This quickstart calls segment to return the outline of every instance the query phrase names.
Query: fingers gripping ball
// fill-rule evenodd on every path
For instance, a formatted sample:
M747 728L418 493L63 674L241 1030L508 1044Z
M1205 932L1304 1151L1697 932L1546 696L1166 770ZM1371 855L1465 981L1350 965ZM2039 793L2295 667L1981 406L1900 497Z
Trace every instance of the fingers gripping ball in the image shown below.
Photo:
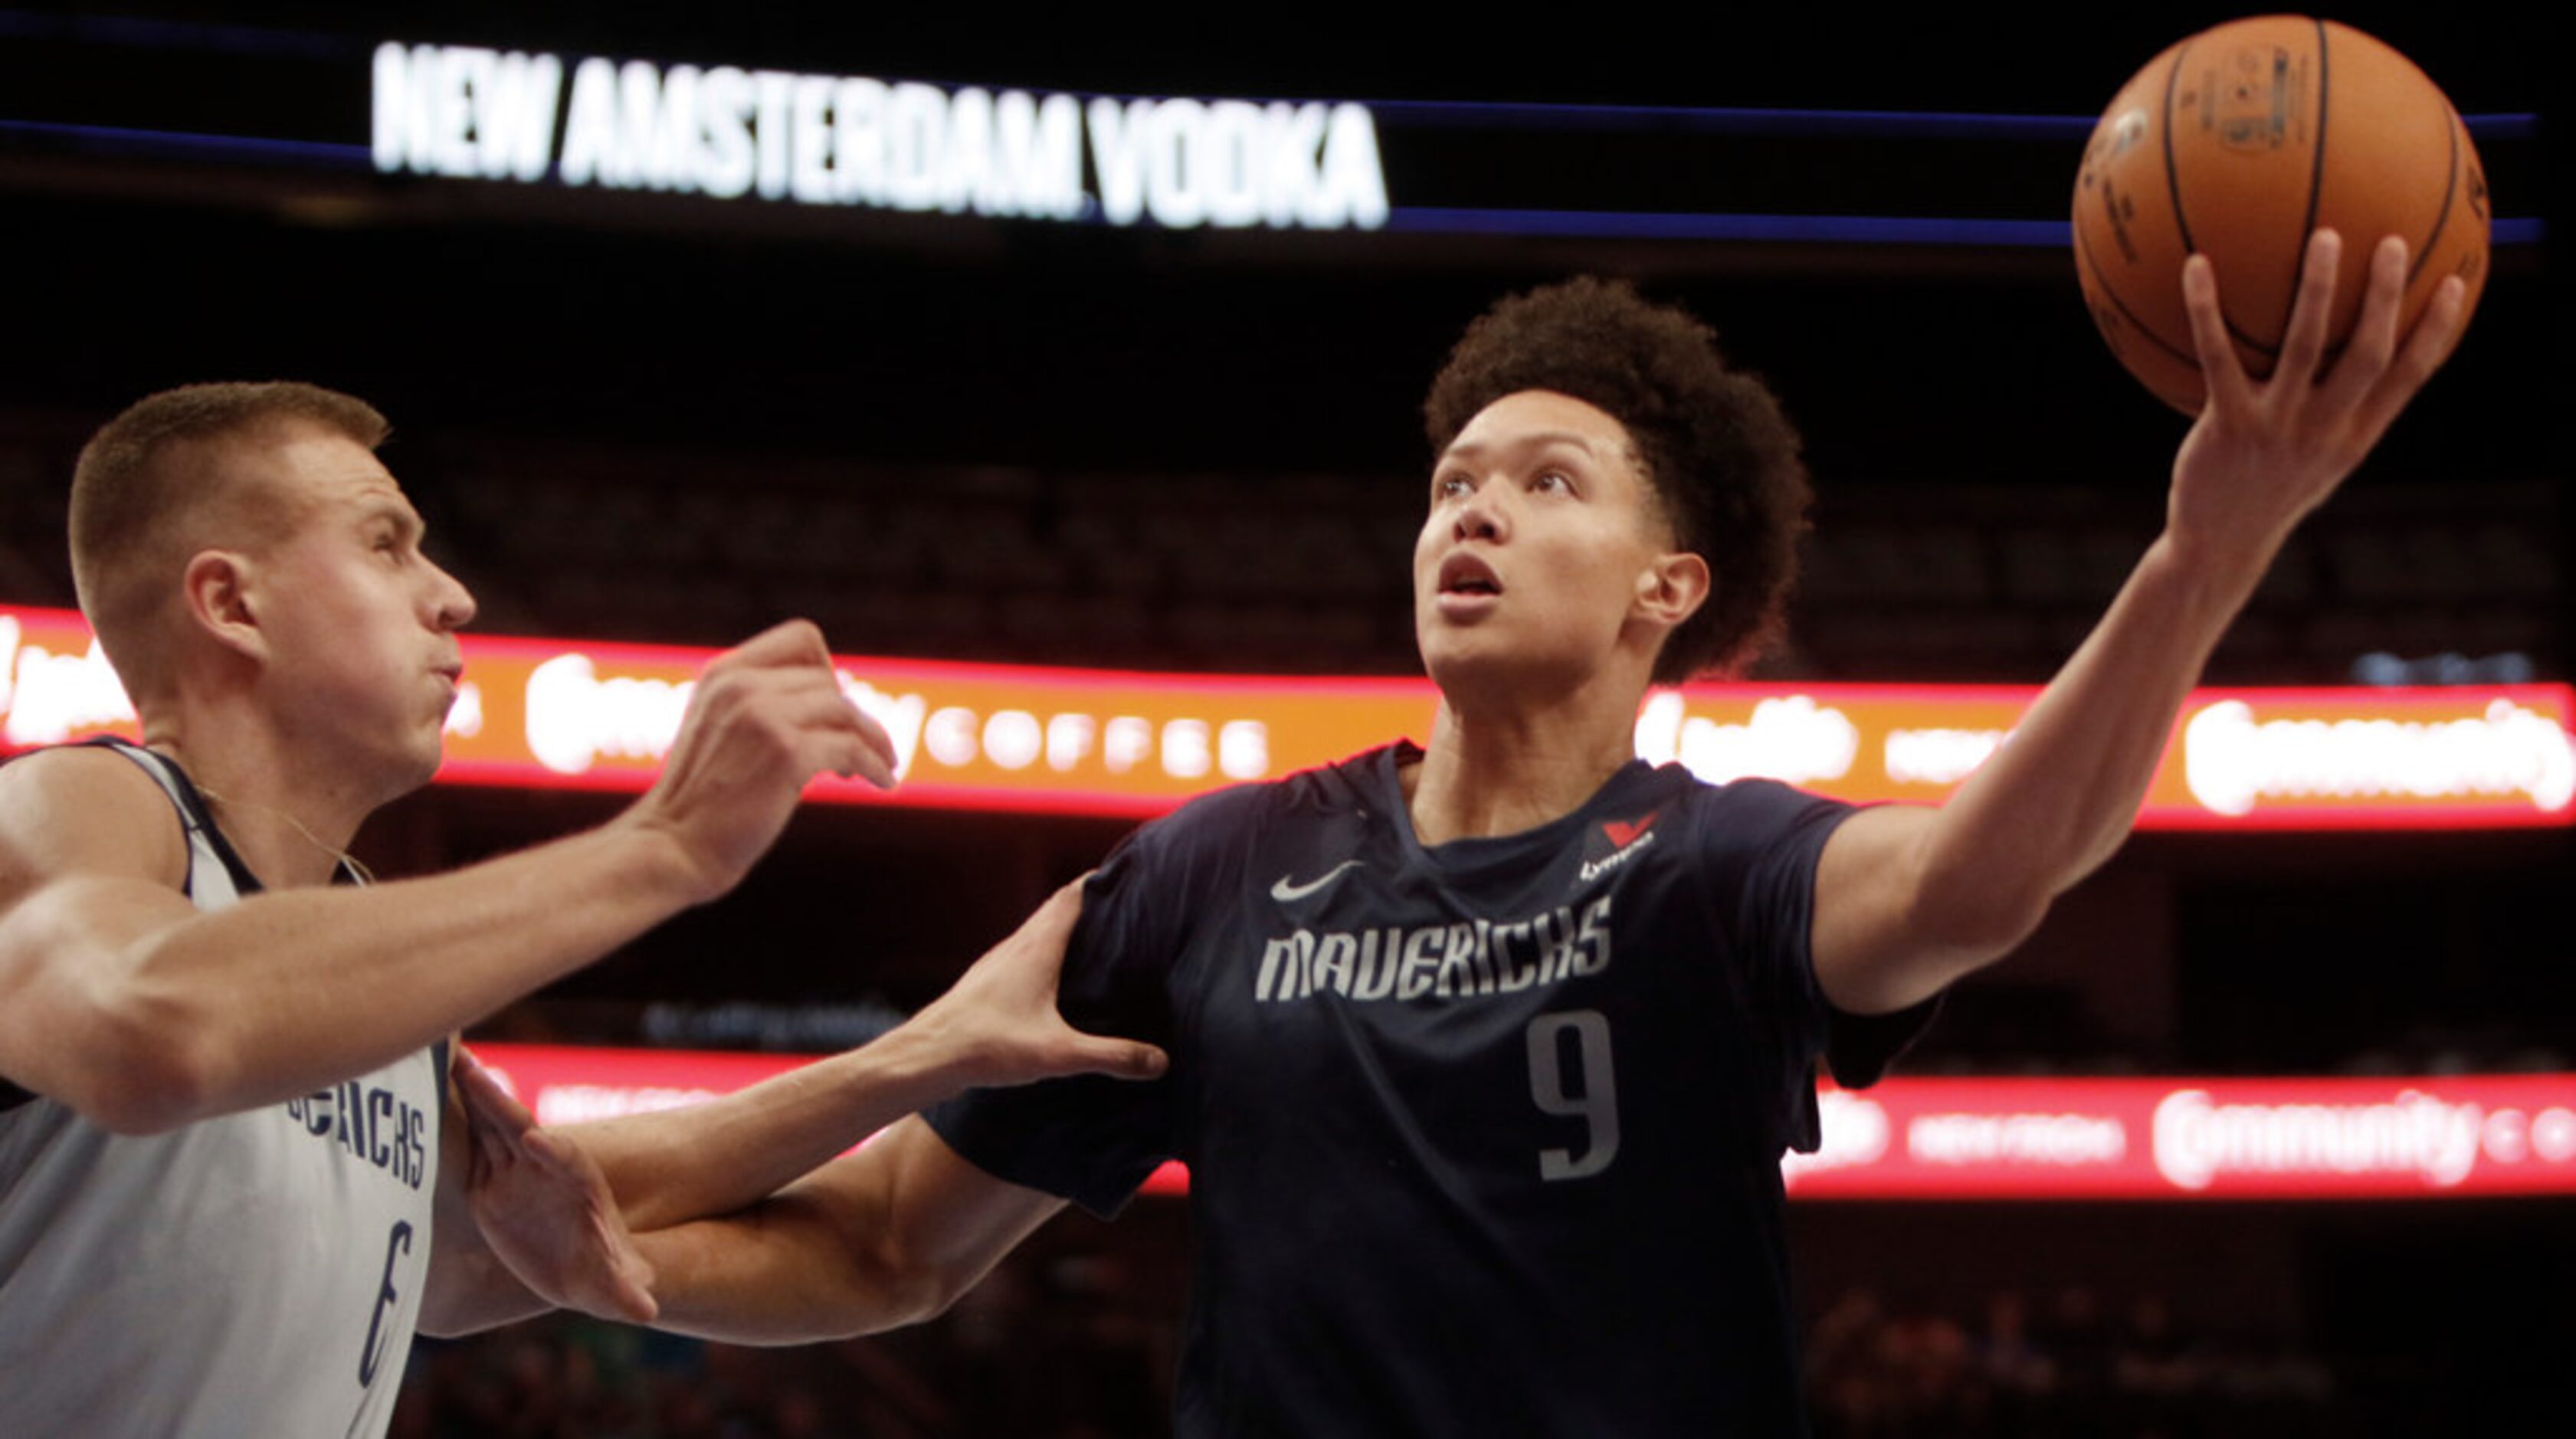
M2413 324L2444 276L2460 275L2473 308L2487 274L2490 205L2482 170L2466 130L2442 92L2411 62L2381 41L2333 21L2270 15L2230 22L2183 40L2152 60L2113 99L2090 138L2074 191L2073 226L2077 268L2087 305L2116 358L2152 391L2185 414L2198 412L2205 394L2179 281L2182 263L2195 250L2211 257L2229 332L2248 375L2270 374L2295 300L2306 238L2319 227L2339 231L2351 256L2365 255L2387 234L2406 241L2410 271L2400 316L2401 333ZM2337 277L2327 355L2338 353L2359 312L2369 266L2346 263Z

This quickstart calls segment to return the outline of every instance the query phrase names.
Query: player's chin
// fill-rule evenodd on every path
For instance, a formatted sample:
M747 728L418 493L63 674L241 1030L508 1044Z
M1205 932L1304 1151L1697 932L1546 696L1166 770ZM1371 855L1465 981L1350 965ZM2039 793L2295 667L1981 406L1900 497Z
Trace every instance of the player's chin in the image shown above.
M1525 667L1525 658L1497 632L1469 627L1443 626L1436 620L1418 630L1417 640L1426 675L1445 691L1482 688Z
M1436 679L1444 666L1458 662L1464 652L1472 651L1474 636L1459 634L1436 615L1418 613L1416 627L1417 649L1426 672Z
M443 726L408 747L404 755L399 780L405 793L429 784L442 765L444 757Z

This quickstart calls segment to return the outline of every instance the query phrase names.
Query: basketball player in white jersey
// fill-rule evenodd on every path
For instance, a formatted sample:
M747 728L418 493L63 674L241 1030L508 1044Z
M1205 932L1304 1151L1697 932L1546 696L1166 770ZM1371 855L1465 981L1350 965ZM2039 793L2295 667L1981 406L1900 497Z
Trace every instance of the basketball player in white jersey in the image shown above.
M103 429L81 455L70 508L74 570L84 609L139 711L144 743L47 749L0 769L0 1435L374 1435L386 1429L415 1327L457 1333L545 1307L489 1255L473 1215L507 1229L523 1270L583 1306L642 1319L653 1307L598 1168L650 1222L733 1209L834 1153L820 1116L893 1118L964 1087L1095 1068L1144 1074L1160 1060L1142 1046L1075 1035L1052 1014L1052 971L1073 906L1063 899L902 1031L712 1112L612 1127L583 1155L537 1143L475 1151L450 1076L450 1035L669 916L728 892L778 835L807 780L824 771L892 783L887 737L842 698L819 632L795 622L760 635L706 668L657 785L603 828L446 875L365 886L344 850L369 812L431 778L461 670L456 633L475 610L467 591L421 552L422 520L374 453L387 424L365 403L307 385L195 386L146 398ZM728 1145L723 1126L754 1107L769 1117L765 1155Z
M1328 1434L1708 1435L1802 1433L1779 1158L1818 1145L1814 1065L1866 1084L1949 983L2010 951L2128 832L2180 702L2293 527L2351 472L2447 353L2461 323L2463 289L2448 279L2410 336L2397 325L2408 257L2394 238L2374 249L2358 328L2338 357L2324 344L2341 242L2315 236L2276 372L2260 382L2240 370L2204 259L2186 268L2184 291L2211 399L2174 460L2167 526L2097 627L1997 752L1944 806L1856 809L1757 780L1719 786L1635 759L1634 723L1650 683L1684 679L1739 652L1779 605L1804 498L1794 436L1760 383L1726 369L1698 322L1597 281L1555 286L1501 303L1464 337L1426 405L1434 467L1413 567L1417 636L1443 700L1426 749L1398 744L1342 764L1207 796L1137 831L1089 884L1062 982L1075 1021L1167 1045L1169 1074L1146 1086L1071 1079L952 1100L743 1214L636 1236L656 1267L662 1325L711 1337L781 1342L882 1329L935 1311L1068 1200L1112 1213L1164 1159L1190 1164L1198 1274L1176 1391L1175 1432L1209 1439Z

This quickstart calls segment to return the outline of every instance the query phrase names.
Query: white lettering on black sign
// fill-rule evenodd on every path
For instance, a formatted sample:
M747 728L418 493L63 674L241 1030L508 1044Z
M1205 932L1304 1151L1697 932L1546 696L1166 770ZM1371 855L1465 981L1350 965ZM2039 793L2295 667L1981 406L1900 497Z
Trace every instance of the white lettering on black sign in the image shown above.
M1093 98L870 79L588 58L387 42L374 52L373 158L379 172L688 194L920 212L1200 228L1376 229L1390 210L1371 112L1355 103Z

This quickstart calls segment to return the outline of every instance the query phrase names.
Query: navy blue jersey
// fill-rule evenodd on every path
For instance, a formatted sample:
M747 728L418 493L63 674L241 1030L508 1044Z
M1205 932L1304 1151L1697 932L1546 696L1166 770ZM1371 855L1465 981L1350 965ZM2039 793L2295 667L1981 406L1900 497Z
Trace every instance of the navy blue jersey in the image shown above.
M1831 1042L1839 1080L1867 1084L1923 1015L1873 1025L1839 1021L1818 991L1807 954L1815 859L1849 807L1759 780L1710 787L1679 767L1631 763L1576 812L1524 834L1421 847L1408 817L1398 771L1420 753L1399 745L1281 781L1208 796L1130 836L1090 882L1062 981L1061 1008L1078 1025L1165 1045L1172 1070L1150 1085L1086 1078L970 1094L932 1111L930 1122L961 1155L997 1176L1113 1213L1164 1158L1189 1164L1198 1238L1194 1298L1176 1405L1181 1435L1776 1435L1800 1428L1778 1162L1785 1148L1817 1145L1813 1069Z

